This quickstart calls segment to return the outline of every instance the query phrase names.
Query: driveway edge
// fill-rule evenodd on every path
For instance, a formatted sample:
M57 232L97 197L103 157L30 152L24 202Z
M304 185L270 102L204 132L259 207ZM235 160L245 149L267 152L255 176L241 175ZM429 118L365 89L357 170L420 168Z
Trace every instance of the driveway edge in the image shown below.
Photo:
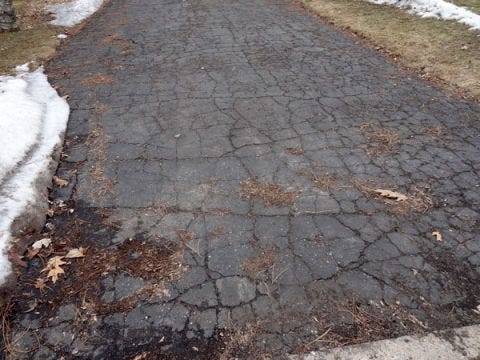
M473 325L464 327L433 332L426 335L419 335L405 336L394 339L383 340L367 343L322 351L314 352L302 355L292 355L288 357L292 360L361 360L379 359L400 360L410 359L435 360L472 360L480 358L480 325Z

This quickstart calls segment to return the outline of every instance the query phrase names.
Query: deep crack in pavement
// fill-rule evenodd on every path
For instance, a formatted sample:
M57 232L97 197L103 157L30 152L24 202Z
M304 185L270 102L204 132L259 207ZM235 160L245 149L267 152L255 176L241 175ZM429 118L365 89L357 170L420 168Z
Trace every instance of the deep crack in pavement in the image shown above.
M38 290L33 284L44 264L36 257L23 277L24 300L17 305L24 312L37 296L36 310L15 315L16 347L43 359L79 357L84 359L169 357L174 358L212 358L221 354L247 357L284 354L478 322L480 246L480 113L477 105L448 98L441 90L402 73L378 54L318 20L287 0L228 0L144 1L111 0L60 52L46 68L62 95L68 94L72 110L63 157L57 175L70 185L52 190L52 200L59 206L48 227L57 253L79 245L87 248L85 259L73 260L57 283ZM376 189L396 191L407 198L381 197ZM33 355L17 352L16 357Z

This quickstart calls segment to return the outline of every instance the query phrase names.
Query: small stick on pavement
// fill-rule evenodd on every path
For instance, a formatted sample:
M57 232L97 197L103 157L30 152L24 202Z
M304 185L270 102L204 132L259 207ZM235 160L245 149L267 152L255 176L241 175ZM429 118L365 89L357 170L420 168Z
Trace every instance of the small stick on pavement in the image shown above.
M322 334L313 340L309 342L306 344L304 345L308 347L309 346L316 342L320 341L323 338L331 331L332 327L329 328Z

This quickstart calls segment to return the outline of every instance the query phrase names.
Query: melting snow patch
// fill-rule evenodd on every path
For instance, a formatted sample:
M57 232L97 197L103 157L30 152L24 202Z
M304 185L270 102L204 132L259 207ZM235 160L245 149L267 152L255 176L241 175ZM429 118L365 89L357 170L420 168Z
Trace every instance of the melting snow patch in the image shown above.
M98 10L102 4L104 0L75 0L70 2L51 5L46 7L46 10L53 14L55 18L54 20L50 21L50 24L61 26L73 26L79 23L84 19L88 17Z
M473 30L480 30L480 15L477 14L465 8L457 6L455 4L442 0L366 0L366 1L377 4L387 4L402 8L407 8L408 12L416 14L422 17L433 17L448 20L453 20L468 25Z
M6 252L9 246L11 223L36 199L36 192L35 181L48 169L55 146L61 145L62 135L65 130L69 114L69 106L50 85L41 68L31 73L23 73L16 76L0 76L0 141L2 148L0 155L0 285L4 282L11 269Z
M16 66L14 69L15 72L19 73L28 72L29 70L29 66L31 62L27 62L27 63L20 65Z

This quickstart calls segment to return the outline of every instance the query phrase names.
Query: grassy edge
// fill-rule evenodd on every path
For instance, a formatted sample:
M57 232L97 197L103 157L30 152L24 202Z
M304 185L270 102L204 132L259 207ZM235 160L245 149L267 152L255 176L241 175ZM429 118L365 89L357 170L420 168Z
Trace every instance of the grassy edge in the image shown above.
M376 50L403 71L429 82L446 90L451 96L465 100L480 102L480 32L469 30L467 26L451 21L432 19L426 19L407 13L403 10L392 6L378 5L362 1L342 0L293 0L293 2L327 25L332 26L363 45ZM448 40L444 44L436 35L438 31Z
M89 17L86 18L78 24L71 27L57 26L48 23L53 18L44 10L47 5L62 3L72 1L70 0L13 0L15 10L20 27L19 31L11 32L0 32L0 76L5 75L15 75L14 66L30 63L29 67L31 71L49 62L56 55L58 50L65 44L69 42L78 32L108 4L109 0L104 0L99 9ZM69 36L64 40L60 40L56 35L65 34Z
M458 6L463 7L477 14L480 14L480 2L477 0L444 0L446 1L454 4Z

